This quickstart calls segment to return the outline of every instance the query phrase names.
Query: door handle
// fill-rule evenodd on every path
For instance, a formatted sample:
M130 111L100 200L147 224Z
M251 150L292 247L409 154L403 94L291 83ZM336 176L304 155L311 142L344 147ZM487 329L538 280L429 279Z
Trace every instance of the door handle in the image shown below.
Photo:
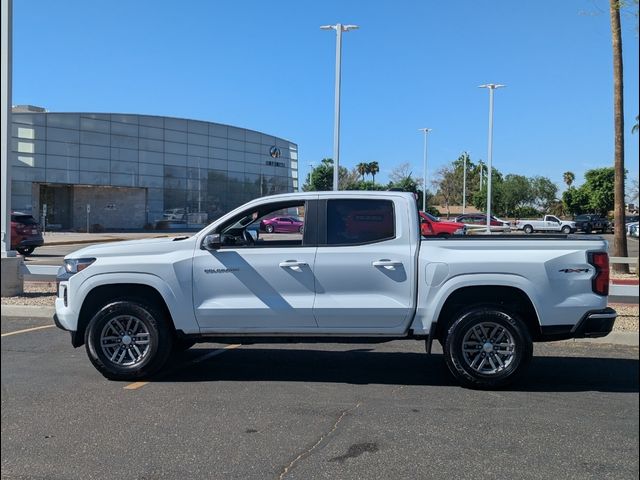
M383 259L385 260L381 260L372 262L373 267L383 267L387 269L393 269L393 268L402 266L402 262L398 261Z
M302 267L307 266L309 265L305 262L301 262L293 260L292 260L287 261L281 262L280 261L279 266L283 268L288 268L299 269Z

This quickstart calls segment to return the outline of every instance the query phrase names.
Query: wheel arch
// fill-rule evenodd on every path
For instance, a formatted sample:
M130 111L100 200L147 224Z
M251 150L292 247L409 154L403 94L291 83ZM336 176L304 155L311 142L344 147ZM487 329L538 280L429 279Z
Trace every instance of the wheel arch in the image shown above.
M456 289L446 299L438 315L435 327L435 338L442 341L448 328L455 319L455 313L475 304L495 305L504 306L507 310L516 314L524 321L531 336L534 341L540 337L540 324L537 312L529 296L522 290L514 286L491 285L467 286Z
M173 335L177 334L175 328L172 316L167 304L161 293L155 288L149 285L134 283L122 283L114 284L98 285L88 292L83 302L78 319L78 323L76 331L72 334L72 343L74 347L78 347L84 344L85 331L90 321L102 306L111 300L124 299L137 299L150 303L159 308L168 320L168 325Z

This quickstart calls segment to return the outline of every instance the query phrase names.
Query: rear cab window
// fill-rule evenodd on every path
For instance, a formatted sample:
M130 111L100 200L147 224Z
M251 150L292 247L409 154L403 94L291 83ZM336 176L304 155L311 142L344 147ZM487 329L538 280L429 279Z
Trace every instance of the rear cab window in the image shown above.
M337 245L361 245L379 242L396 238L394 206L392 200L364 199L340 199L338 200L328 200L327 205L327 245L339 246Z

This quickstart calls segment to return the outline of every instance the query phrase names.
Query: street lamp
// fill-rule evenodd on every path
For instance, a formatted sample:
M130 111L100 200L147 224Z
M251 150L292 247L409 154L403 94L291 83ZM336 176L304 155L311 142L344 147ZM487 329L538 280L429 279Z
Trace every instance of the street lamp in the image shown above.
M424 132L424 143L423 166L423 203L422 210L426 213L426 207L427 185L427 139L428 133L433 130L429 128L421 128L417 130Z
M487 233L490 233L491 200L492 192L491 188L492 186L492 148L493 126L493 97L495 89L505 87L505 85L499 84L483 84L477 88L487 88L489 91L489 122L488 145L488 166L487 189L487 208L486 221Z
M342 33L350 30L359 29L358 25L343 25L339 23L334 25L326 25L319 27L323 30L336 30L336 59L335 82L335 105L334 128L334 147L333 158L334 162L333 181L333 190L338 191L339 155L339 141L340 119L340 93L341 71L341 57Z
M466 182L467 162L468 154L465 150L465 152L463 152L463 198L462 213L465 214L466 212Z

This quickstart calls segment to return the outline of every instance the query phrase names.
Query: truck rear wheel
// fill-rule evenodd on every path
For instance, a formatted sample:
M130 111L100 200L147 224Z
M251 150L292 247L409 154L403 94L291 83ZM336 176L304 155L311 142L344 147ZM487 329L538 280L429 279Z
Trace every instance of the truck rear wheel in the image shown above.
M172 350L172 338L163 315L153 306L141 301L130 299L120 299L104 305L92 318L85 333L86 350L90 360L97 370L107 378L113 380L137 380L151 375L157 371L165 364Z
M503 387L513 382L524 372L532 357L533 345L528 329L522 320L498 305L477 305L461 311L448 329L444 345L444 355L447 366L456 379L464 386L481 389L493 389Z
M525 234L532 234L533 232L534 231L532 226L530 225L526 225L523 229Z

